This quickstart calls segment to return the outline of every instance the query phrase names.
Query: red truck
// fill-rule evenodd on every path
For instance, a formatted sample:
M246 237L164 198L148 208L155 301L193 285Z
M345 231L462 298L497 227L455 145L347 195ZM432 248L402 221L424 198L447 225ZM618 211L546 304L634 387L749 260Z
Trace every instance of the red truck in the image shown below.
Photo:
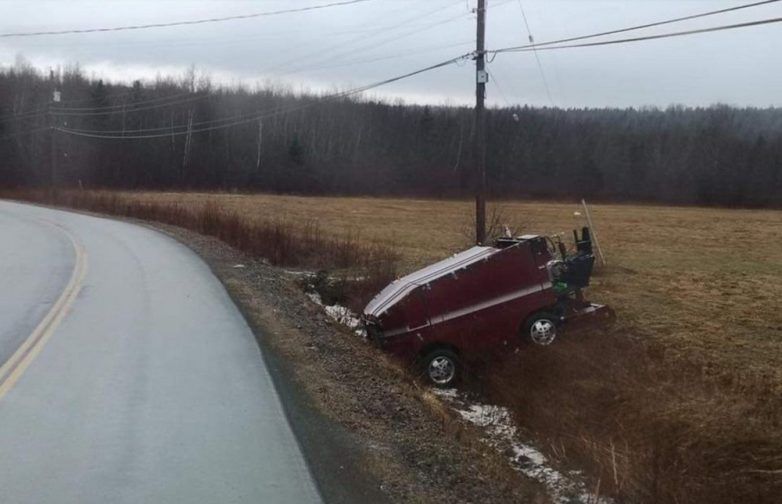
M594 262L589 228L583 227L580 237L574 230L575 250L568 252L560 240L556 245L550 238L534 235L498 239L493 246L477 246L394 281L379 293L366 307L362 317L369 339L385 350L405 360L419 364L426 377L436 386L447 387L454 385L462 373L462 363L467 357L502 348L519 341L548 346L556 339L559 328L578 319L614 319L613 311L606 306L586 302L581 291L588 286Z

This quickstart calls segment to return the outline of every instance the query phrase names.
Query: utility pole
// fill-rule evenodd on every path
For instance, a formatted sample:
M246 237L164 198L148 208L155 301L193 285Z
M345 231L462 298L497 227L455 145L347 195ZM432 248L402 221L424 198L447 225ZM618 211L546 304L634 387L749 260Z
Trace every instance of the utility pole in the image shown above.
M50 132L50 170L49 179L50 189L53 196L56 185L56 166L57 160L56 137L56 126L53 107L56 103L60 102L60 92L57 88L57 84L55 78L55 73L53 69L50 72L51 91L52 93L51 99L49 102L48 117Z
M477 0L477 36L476 59L476 94L474 140L476 191L475 195L476 213L476 243L480 245L486 241L486 145L485 118L485 90L488 79L488 74L485 69L485 34L486 0Z

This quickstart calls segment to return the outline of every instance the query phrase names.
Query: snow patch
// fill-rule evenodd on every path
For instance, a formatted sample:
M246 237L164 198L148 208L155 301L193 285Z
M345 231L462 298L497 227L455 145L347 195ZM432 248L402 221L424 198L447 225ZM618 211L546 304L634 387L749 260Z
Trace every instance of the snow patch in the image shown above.
M338 304L330 305L325 305L322 301L321 296L317 293L311 292L306 294L314 303L322 307L328 316L337 322L353 330L358 336L366 337L366 332L362 326L360 318L348 308Z
M296 270L283 270L286 274L297 277L310 276L314 275L312 271L304 270L300 271Z
M466 421L484 429L483 441L508 457L509 462L518 471L527 476L540 482L546 486L553 501L562 504L612 504L612 500L605 498L597 498L588 491L584 483L580 480L578 471L561 472L551 466L546 456L531 445L523 441L508 409L500 406L478 403L468 399L456 389L433 389L434 393L441 398Z

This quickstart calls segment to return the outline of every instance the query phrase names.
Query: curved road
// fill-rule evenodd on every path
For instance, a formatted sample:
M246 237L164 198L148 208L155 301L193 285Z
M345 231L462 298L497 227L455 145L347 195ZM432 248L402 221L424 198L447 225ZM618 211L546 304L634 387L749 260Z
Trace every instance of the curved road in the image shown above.
M132 224L0 201L0 433L0 499L4 504L129 503L319 503L320 497L286 417L251 330L209 268L186 247L159 233Z

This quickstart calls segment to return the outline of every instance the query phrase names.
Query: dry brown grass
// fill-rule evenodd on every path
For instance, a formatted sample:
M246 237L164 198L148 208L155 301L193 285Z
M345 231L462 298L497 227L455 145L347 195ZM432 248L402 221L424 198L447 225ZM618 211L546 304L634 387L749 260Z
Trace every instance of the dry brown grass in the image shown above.
M520 423L549 444L551 455L580 462L613 495L648 502L773 502L782 492L782 229L781 211L741 210L624 205L594 205L593 214L609 263L594 279L590 298L613 305L621 321L612 332L569 339L543 352L532 350L506 361L500 371L492 374L486 392L514 408ZM350 247L359 245L399 251L403 273L469 246L464 230L472 220L472 202L452 201L180 193L113 193L118 200L155 206L174 204L185 212L198 212L217 200L224 212L249 223L283 222L298 228L314 227ZM526 232L551 234L569 231L580 223L572 214L580 208L575 203L509 202L500 205L512 224L522 222Z
M345 277L349 275L355 279L350 282L351 292L343 301L358 306L395 277L399 255L391 248L379 242L364 242L354 233L336 234L321 231L320 223L313 219L294 221L272 215L265 219L247 217L241 209L224 207L218 198L211 198L197 205L186 204L173 200L149 200L113 192L89 191L57 191L28 190L10 192L0 195L6 197L169 224L217 238L237 249L268 261L271 265L301 267L313 270L328 269Z
M611 304L634 331L664 344L664 351L711 362L742 372L735 379L746 380L755 375L782 385L782 303L782 211L619 205L596 205L592 208L601 243L610 265L595 278L591 297ZM246 219L261 221L278 220L291 223L315 223L324 231L339 237L351 236L358 242L391 246L401 255L401 273L440 259L469 245L463 229L472 222L472 202L423 200L186 193L133 193L130 198L150 202L175 202L186 208L199 208L215 197L226 210L233 210ZM581 223L572 213L581 209L576 203L508 202L500 204L504 214L515 223L525 223L524 231L549 234L564 232L567 239L572 228Z

